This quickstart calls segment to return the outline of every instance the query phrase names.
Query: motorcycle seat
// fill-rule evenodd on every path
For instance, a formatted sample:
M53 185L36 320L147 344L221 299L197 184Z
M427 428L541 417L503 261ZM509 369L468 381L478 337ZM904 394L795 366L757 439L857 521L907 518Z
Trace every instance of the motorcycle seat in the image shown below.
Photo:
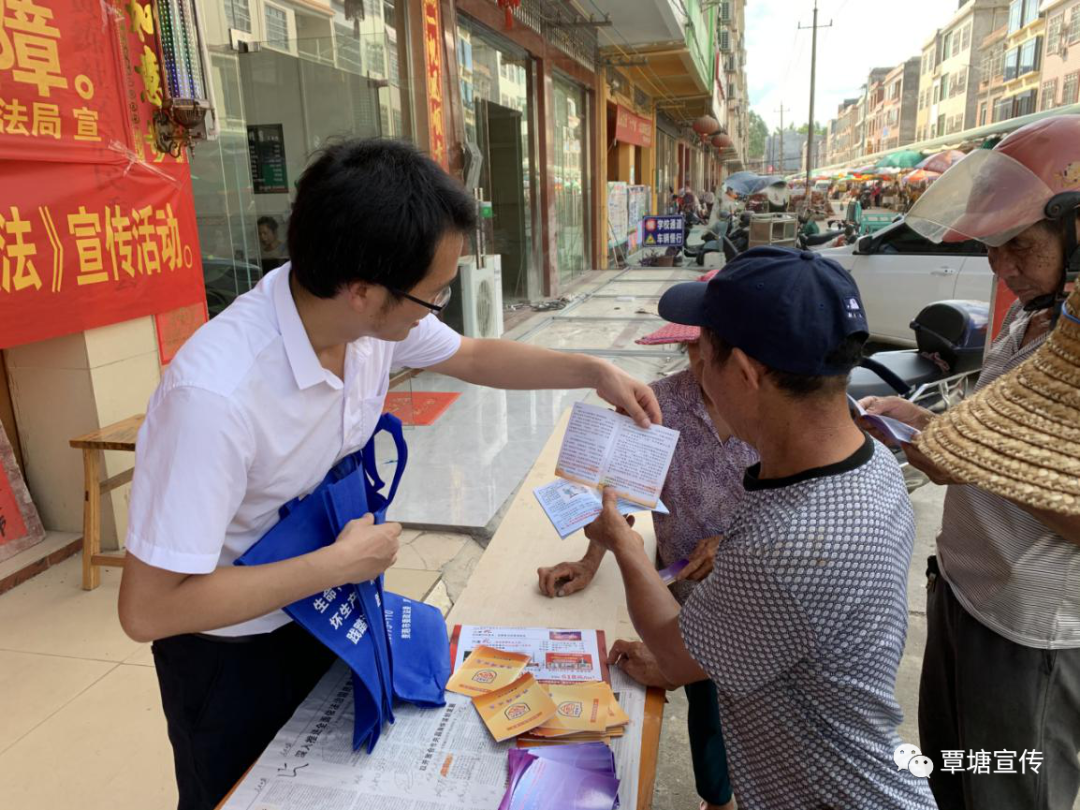
M915 350L882 352L873 355L872 359L886 368L912 388L944 378L943 372L935 363L920 356ZM869 396L895 396L901 393L874 371L868 368L858 367L853 370L848 388L849 394L857 400Z

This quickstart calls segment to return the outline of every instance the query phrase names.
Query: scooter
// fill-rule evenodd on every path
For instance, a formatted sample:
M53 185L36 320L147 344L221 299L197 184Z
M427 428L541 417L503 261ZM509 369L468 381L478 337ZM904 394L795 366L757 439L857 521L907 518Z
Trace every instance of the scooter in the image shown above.
M856 400L871 396L899 396L937 413L944 411L961 400L973 390L981 370L989 320L989 304L977 301L947 300L927 305L910 324L916 338L917 349L879 352L865 359L852 373L847 393Z

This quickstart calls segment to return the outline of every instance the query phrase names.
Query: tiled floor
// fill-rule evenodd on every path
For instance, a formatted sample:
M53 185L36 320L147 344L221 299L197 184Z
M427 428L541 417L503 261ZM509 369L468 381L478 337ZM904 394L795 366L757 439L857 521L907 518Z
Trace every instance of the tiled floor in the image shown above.
M116 612L120 569L103 569L101 587L89 593L81 589L81 558L76 556L0 596L0 807L4 810L53 810L76 806L83 810L170 810L176 803L171 757L150 646L132 641L121 631ZM405 531L398 565L387 574L388 589L449 608L448 586L470 570L481 548L468 536ZM441 582L444 568L448 573L448 584Z

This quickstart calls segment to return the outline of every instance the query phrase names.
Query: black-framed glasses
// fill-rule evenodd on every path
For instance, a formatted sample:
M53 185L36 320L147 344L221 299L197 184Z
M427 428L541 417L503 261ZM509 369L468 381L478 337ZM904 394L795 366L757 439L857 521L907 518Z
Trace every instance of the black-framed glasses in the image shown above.
M452 293L452 287L446 287L438 294L433 302L429 302L425 301L393 287L386 287L390 292L427 308L433 312L438 313L442 311L451 299Z

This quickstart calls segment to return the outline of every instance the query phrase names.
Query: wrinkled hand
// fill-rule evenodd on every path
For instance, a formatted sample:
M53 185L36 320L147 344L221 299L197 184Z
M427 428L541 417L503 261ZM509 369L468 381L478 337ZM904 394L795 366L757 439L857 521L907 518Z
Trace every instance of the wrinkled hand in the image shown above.
M584 559L577 562L564 562L552 567L542 567L538 569L539 589L542 594L550 598L567 596L585 589L591 582L595 576L598 566L590 561Z
M341 583L369 581L381 574L395 563L399 545L399 539L402 528L399 523L387 523L375 525L373 514L368 513L361 518L350 521L338 536L331 548L335 557L334 562L340 572Z
M613 644L609 653L608 660L608 665L617 665L633 679L644 686L662 688L669 691L678 687L665 678L662 673L655 657L644 643L637 641L629 641L620 639Z
M646 428L653 424L662 424L662 416L659 404L651 388L612 364L605 361L599 366L600 372L596 387L597 394L604 400L616 408L619 412L632 418L639 427Z
M701 539L689 558L688 564L676 577L676 581L687 580L697 582L704 580L712 571L714 559L721 539L720 535Z
M864 397L859 403L867 413L889 417L922 431L926 428L934 416L933 412L914 404L907 400L898 396L880 397Z
M897 396L885 397L875 397L871 396L861 400L859 404L869 414L889 417L920 430L924 430L933 417L933 413ZM873 424L864 417L860 417L856 420L859 427L886 446L894 449L907 447L891 436L883 433Z
M637 543L643 545L643 539L631 529L635 522L633 516L624 516L617 510L618 497L612 489L606 488L603 492L603 509L599 517L585 529L586 538L598 544L608 551L614 552L628 544Z
M965 483L940 468L916 447L910 444L901 445L909 463L914 467L925 474L935 485L959 485Z

